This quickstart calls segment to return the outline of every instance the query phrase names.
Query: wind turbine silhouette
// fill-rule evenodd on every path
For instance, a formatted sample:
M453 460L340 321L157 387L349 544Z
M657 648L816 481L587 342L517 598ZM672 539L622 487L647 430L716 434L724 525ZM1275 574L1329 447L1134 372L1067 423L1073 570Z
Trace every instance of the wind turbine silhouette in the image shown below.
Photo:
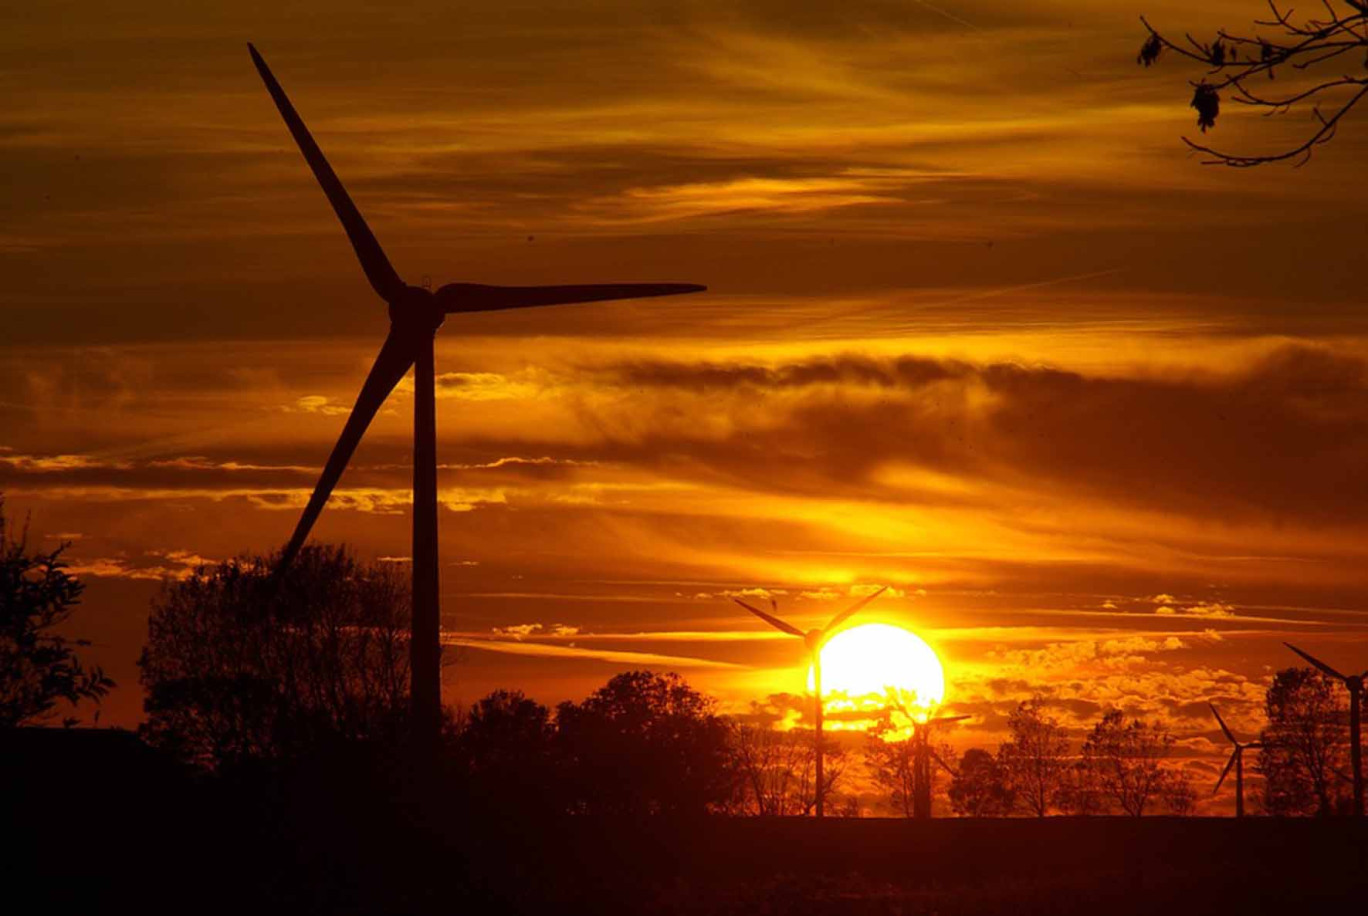
M1244 817L1243 777L1243 753L1246 749L1263 747L1263 743L1256 741L1242 744L1234 736L1214 705L1208 703L1223 733L1233 746L1233 751L1213 791L1213 796L1218 793L1222 784L1233 766L1235 770L1236 780L1236 818Z
M1289 643L1283 642L1286 646L1325 674L1341 682L1350 693L1350 743L1352 778L1354 801L1353 814L1361 819L1364 815L1364 789L1362 769L1362 751L1360 739L1361 727L1361 703L1365 680L1368 676L1368 671L1360 674L1346 676L1328 665Z
M387 303L391 327L291 538L281 555L280 568L287 567L298 553L364 433L385 400L411 366L414 370L413 526L412 530L411 723L415 740L420 745L435 746L441 726L440 669L440 626L436 463L434 337L448 314L681 294L706 290L696 284L612 284L524 287L505 287L453 282L434 291L403 282L261 55L249 42L250 56L288 129L343 226L373 291Z
M935 726L968 720L973 717L969 715L941 716L933 715L921 720L908 709L895 688L888 688L890 707L896 707L912 723L913 731L911 736L913 755L913 819L930 819L932 806L931 791L932 762L937 763L954 778L958 776L957 770L946 761L929 742Z
M932 745L930 739L936 726L970 719L968 715L953 716L936 716L921 722L914 720L914 797L913 814L916 819L931 819L932 761L936 762L952 776L957 776L956 770L946 762Z
M825 627L812 629L805 632L777 617L777 603L771 595L770 601L774 614L767 613L738 598L732 598L736 603L779 630L802 639L810 653L814 672L815 712L815 748L816 814L818 818L824 817L824 759L822 741L824 713L822 699L820 648L835 628L886 590L887 586L881 586L878 590L866 596L832 618Z

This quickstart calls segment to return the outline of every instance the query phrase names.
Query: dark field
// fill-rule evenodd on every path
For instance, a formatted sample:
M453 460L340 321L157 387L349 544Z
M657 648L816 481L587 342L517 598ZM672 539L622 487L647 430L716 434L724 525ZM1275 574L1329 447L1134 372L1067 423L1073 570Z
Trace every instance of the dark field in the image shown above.
M1143 913L1312 913L1368 899L1368 829L1352 821L1193 819L830 820L791 819L614 820L536 816L516 799L462 798L459 792L417 793L412 779L393 784L326 778L195 781L135 753L110 766L80 754L34 768L7 754L5 832L19 852L6 855L8 881L36 904L30 912L209 912L470 913L898 913L902 914Z

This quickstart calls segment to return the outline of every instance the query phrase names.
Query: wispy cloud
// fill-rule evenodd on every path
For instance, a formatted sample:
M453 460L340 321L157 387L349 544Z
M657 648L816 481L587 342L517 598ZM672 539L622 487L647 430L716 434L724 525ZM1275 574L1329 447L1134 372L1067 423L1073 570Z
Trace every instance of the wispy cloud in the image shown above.
M651 666L672 666L682 668L723 669L740 669L746 666L733 663L695 657L572 646L554 645L529 641L510 641L495 639L479 639L450 635L444 635L445 644L499 653Z
M96 456L73 454L45 455L0 454L0 463L19 471L46 474L53 474L76 470L109 469L124 469L130 467L129 463L102 459Z
M306 395L298 398L291 404L283 405L278 409L288 413L309 413L330 416L338 416L350 414L352 407L334 402L329 396L319 395Z
M188 578L201 566L212 565L215 561L192 552L183 550L155 550L146 552L137 558L119 557L100 557L88 559L72 559L67 570L72 576L139 580L182 580Z

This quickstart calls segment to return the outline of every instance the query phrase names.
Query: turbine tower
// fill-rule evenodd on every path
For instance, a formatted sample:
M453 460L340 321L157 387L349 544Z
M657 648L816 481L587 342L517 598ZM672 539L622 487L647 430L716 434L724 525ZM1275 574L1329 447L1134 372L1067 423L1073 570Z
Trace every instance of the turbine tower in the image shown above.
M935 726L966 720L972 717L965 715L953 716L936 716L919 723L913 718L914 730L912 739L914 743L913 774L914 789L913 812L914 819L930 819L932 815L932 762L937 763L952 776L957 775L956 770L944 760L930 742Z
M1284 642L1286 646L1325 674L1341 682L1350 693L1350 743L1352 778L1354 802L1353 813L1355 817L1363 818L1364 814L1364 790L1362 768L1362 752L1360 740L1361 722L1361 704L1365 680L1368 676L1368 672L1346 676L1328 665L1289 643Z
M838 626L881 594L888 586L883 586L861 599L833 617L825 627L812 629L805 632L777 617L777 604L771 596L773 614L762 611L739 598L732 598L736 603L780 631L803 639L811 657L814 674L815 712L815 751L816 817L824 818L824 759L822 743L824 709L823 711L820 653L821 646Z
M435 748L441 725L439 565L438 556L434 355L434 336L448 314L671 295L703 291L703 286L691 284L610 284L530 287L505 287L456 282L432 291L403 282L261 55L249 42L250 56L288 129L342 224L372 289L387 304L391 327L281 559L282 569L297 555L373 417L411 366L414 370L414 419L412 552L411 703L413 738L420 747Z
M1234 736L1214 705L1208 703L1223 733L1233 746L1233 751L1213 791L1213 796L1218 793L1222 784L1233 766L1235 770L1236 784L1236 818L1244 818L1243 772L1243 753L1246 749L1263 747L1262 743L1257 741L1242 744Z
M921 720L911 712L893 688L889 688L890 706L895 707L912 723L913 731L910 738L912 753L913 819L930 819L932 807L932 761L936 763L953 777L958 776L956 769L943 759L930 742L933 731L937 726L967 720L973 717L968 715L943 716L931 715Z

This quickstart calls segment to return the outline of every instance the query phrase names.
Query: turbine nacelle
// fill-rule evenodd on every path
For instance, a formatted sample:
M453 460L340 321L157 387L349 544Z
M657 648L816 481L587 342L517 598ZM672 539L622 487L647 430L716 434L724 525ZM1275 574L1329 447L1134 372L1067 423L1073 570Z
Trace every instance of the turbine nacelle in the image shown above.
M445 321L446 312L441 306L432 292L427 288L405 285L397 295L391 298L388 304L389 317L393 328L406 336L413 335L434 334Z

